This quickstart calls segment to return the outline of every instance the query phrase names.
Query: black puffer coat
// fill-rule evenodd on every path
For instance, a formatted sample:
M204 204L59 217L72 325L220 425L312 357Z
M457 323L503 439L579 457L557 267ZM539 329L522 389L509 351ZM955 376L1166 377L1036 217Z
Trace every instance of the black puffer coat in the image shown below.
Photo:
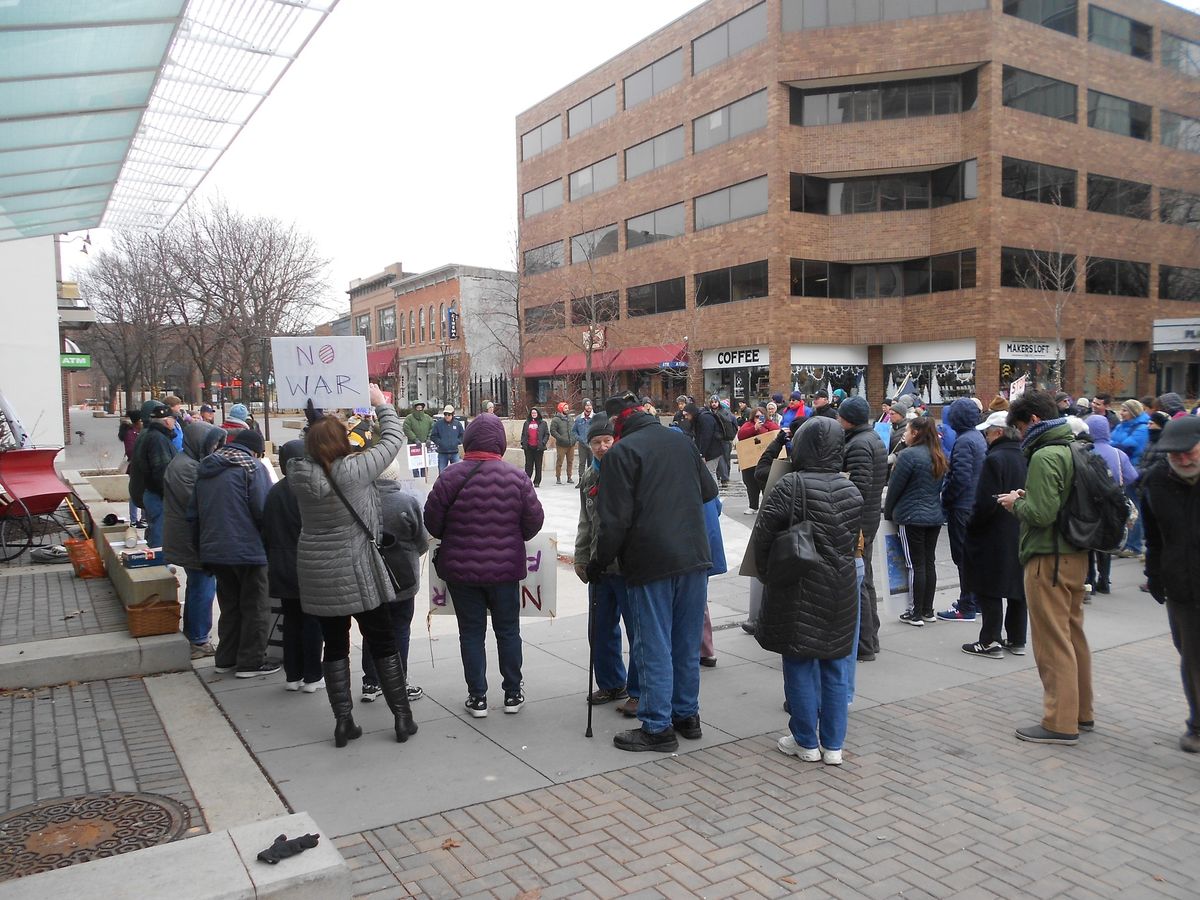
M862 495L863 503L861 527L865 537L869 539L877 533L882 515L882 492L887 483L887 450L871 424L865 424L846 431L845 438L844 469L852 482Z
M755 635L762 648L790 656L823 659L840 659L854 651L854 636L859 617L855 559L863 501L858 489L842 473L845 435L836 420L818 417L807 420L794 437L792 456L793 472L782 477L762 505L751 539L759 572L766 572L772 542L789 527L794 496L799 520L800 484L803 480L808 519L812 521L816 547L823 561L793 585L767 585Z
M1010 598L1024 598L1023 568L1018 560L1019 520L1004 510L995 497L1024 487L1027 474L1027 464L1018 440L1002 437L991 444L983 463L977 485L972 515L967 525L962 589L987 596Z
M1193 606L1200 604L1200 555L1195 552L1196 535L1200 530L1200 484L1189 484L1174 472L1166 459L1160 459L1139 482L1143 484L1146 549L1146 573L1150 593L1160 603L1169 600L1174 604Z

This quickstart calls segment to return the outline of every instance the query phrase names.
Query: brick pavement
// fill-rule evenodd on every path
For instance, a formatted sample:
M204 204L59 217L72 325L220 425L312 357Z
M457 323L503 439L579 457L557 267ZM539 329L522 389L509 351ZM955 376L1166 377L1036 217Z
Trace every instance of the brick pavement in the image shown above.
M192 819L186 837L207 831L194 795L141 678L129 678L59 686L31 691L0 692L0 812L7 812L34 802L81 793L103 791L141 791L168 796L186 807Z
M110 582L106 579L77 579L69 567L54 566L49 570L0 572L0 645L70 637L108 632L124 631L126 627L125 612Z
M1095 654L1098 729L1074 749L1022 744L1012 737L1013 727L1038 721L1042 694L1035 670L1028 669L852 713L844 768L805 764L777 752L771 734L339 838L337 843L354 871L357 897L490 897L751 897L1195 897L1200 877L1199 760L1176 749L1185 713L1174 648L1160 636Z

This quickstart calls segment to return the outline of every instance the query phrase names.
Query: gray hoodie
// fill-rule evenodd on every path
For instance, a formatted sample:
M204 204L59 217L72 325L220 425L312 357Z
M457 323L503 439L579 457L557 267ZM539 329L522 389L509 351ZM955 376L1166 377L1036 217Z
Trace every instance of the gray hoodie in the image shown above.
M199 569L197 520L188 517L188 510L192 503L200 460L207 456L224 443L226 431L220 427L201 422L194 422L183 427L183 451L172 459L164 474L164 517L163 546L166 557L172 563L188 569Z

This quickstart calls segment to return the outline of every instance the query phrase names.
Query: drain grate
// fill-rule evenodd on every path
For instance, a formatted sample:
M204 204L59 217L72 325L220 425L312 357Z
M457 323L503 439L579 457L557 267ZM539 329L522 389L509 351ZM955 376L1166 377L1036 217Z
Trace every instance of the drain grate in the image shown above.
M0 881L34 874L83 862L138 850L174 840L184 832L191 820L187 809L169 797L145 793L110 792L86 794L44 801L20 808L0 817Z

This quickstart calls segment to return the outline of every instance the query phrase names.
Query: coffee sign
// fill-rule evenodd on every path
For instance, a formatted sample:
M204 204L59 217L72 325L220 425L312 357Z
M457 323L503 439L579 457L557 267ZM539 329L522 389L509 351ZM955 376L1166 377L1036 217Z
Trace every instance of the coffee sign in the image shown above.
M769 348L765 346L756 346L704 351L703 356L703 369L718 369L767 366L770 362Z

